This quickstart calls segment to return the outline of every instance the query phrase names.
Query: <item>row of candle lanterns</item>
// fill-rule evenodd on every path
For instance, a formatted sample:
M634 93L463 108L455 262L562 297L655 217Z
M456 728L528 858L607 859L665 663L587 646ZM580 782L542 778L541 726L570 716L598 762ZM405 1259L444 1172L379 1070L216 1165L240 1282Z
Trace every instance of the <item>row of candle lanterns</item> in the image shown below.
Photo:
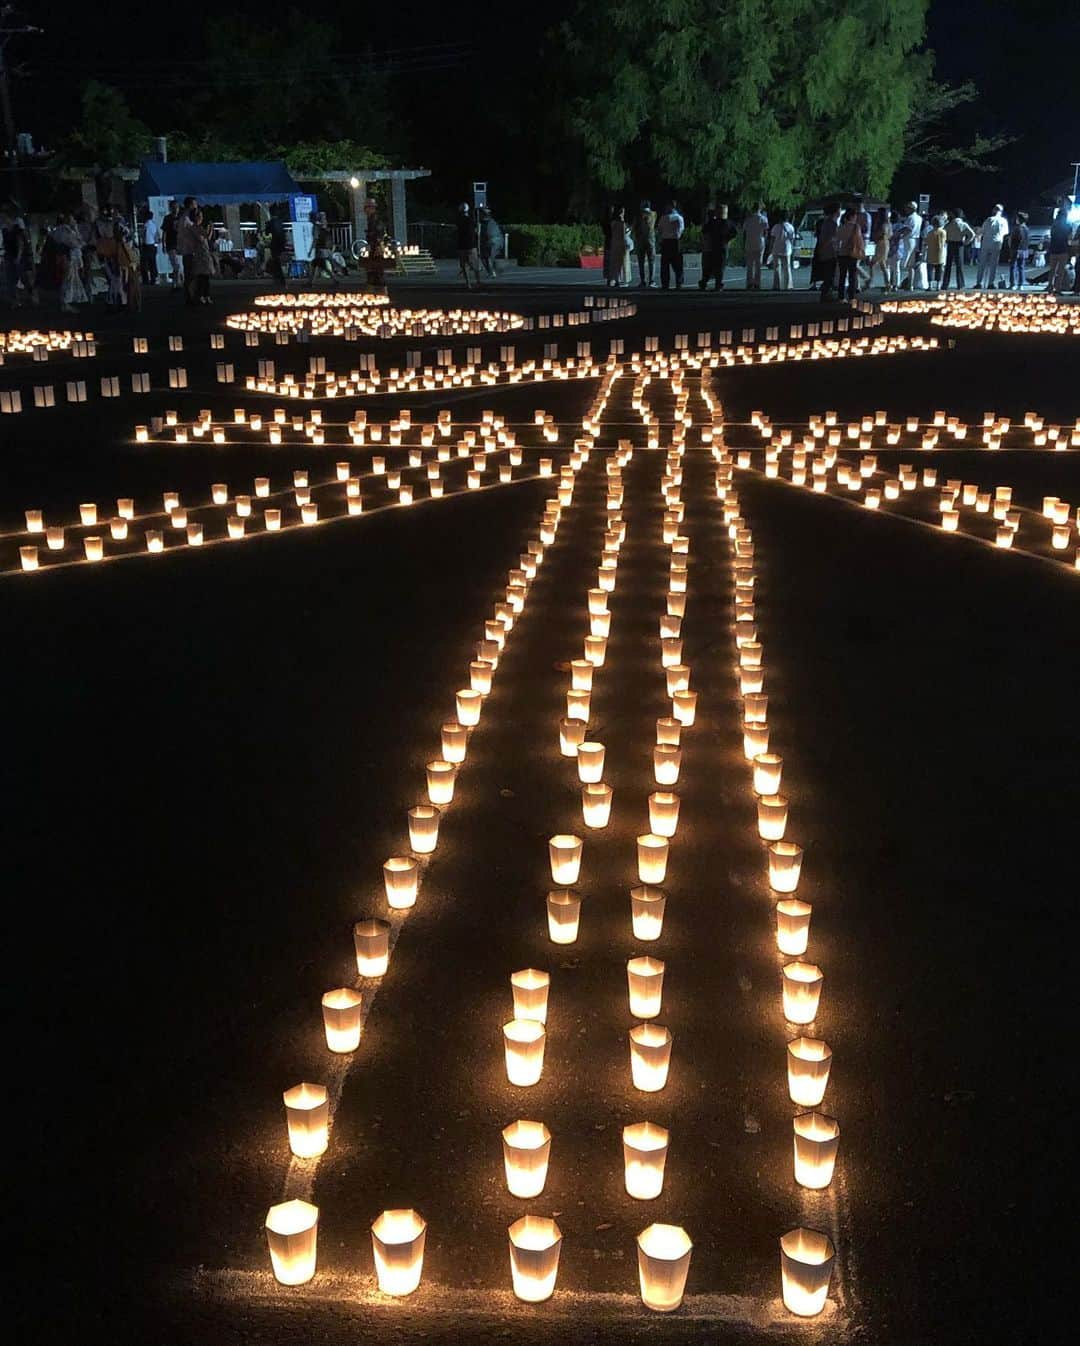
M320 304L300 308L289 306L273 308L261 306L253 310L229 315L226 319L228 328L244 332L306 334L313 336L344 336L348 330L361 336L385 339L398 336L451 336L479 334L489 330L508 331L524 327L525 320L522 314L484 309L448 309L416 308L343 302L334 305Z
M824 977L820 967L806 960L813 906L796 896L802 874L802 848L786 837L789 804L779 792L783 775L783 758L770 750L763 648L757 638L753 534L741 513L733 476L735 461L726 447L714 446L716 492L731 545L734 584L733 605L737 675L743 714L743 751L752 772L752 788L756 798L758 836L767 847L769 885L775 899L775 937L780 956L793 960L782 965L782 1004L785 1021L802 1032L786 1044L788 1095L797 1107L811 1109L793 1117L793 1168L796 1184L818 1191L832 1183L841 1129L835 1119L817 1110L824 1099L833 1055L827 1043L806 1034L818 1016ZM781 1237L781 1280L784 1305L797 1316L816 1316L825 1307L835 1258L833 1241L821 1231L799 1227Z
M812 414L805 423L788 423L777 426L760 409L751 412L749 424L757 429L767 450L801 449L809 451L846 446L863 450L878 448L896 448L932 450L944 447L943 439L969 447L976 433L983 447L993 450L1023 447L1024 438L1031 448L1061 451L1080 448L1080 417L1071 425L1047 423L1047 417L1035 411L1027 410L1021 423L992 411L984 412L980 423L970 423L939 408L927 420L911 414L893 421L885 410L865 413L857 419L842 422L835 410Z
M469 684L456 692L456 718L441 726L441 755L426 765L426 800L408 811L410 854L391 857L383 865L383 890L392 916L407 913L417 902L421 866L437 846L440 817L453 800L456 776L466 758L471 731L478 723L507 639L525 605L531 582L556 536L564 510L572 503L576 475L588 457L588 447L577 447L559 473L557 496L546 500L536 537L529 539L516 567L510 570L504 599L497 602L469 668ZM415 1210L384 1211L371 1227L374 1262L379 1289L391 1295L410 1295L421 1281L427 1225ZM313 1203L298 1199L272 1207L265 1221L272 1267L279 1282L294 1285L310 1280L316 1269L318 1209ZM285 1093L290 1146L296 1157L316 1157L326 1150L331 1122L329 1093L323 1085L302 1084ZM546 1224L526 1216L508 1230L513 1285L522 1299L537 1299L547 1276L553 1242ZM345 986L325 993L322 1006L327 1046L334 1053L351 1053L359 1046L364 999L362 991ZM367 918L353 926L358 978L380 980L390 966L391 924L379 918ZM547 976L528 969L513 978L513 993L521 1024L541 1026L546 1015ZM503 1135L508 1173L538 1166L523 1157L535 1135L529 1123L519 1123ZM529 1182L523 1173L513 1181Z

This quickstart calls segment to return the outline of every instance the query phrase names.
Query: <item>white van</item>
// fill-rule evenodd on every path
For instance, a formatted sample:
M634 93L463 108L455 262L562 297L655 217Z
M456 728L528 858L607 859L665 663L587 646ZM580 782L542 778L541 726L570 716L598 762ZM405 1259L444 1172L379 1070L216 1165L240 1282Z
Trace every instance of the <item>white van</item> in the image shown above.
M797 225L795 246L793 257L793 269L804 263L808 266L813 258L817 227L824 214L824 208L828 201L839 201L844 208L852 203L851 195L839 194L837 196L809 204L805 209ZM872 219L878 210L887 203L864 199L863 206ZM866 239L866 260L871 260L874 253L874 246L871 240Z

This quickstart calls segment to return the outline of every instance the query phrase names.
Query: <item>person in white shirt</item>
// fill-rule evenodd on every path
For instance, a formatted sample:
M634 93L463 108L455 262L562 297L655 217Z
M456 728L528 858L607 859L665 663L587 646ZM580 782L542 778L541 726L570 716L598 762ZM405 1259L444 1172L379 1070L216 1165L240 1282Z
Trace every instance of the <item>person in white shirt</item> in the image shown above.
M671 273L674 271L676 289L681 289L683 282L683 263L680 242L685 226L684 220L675 201L666 204L657 224L657 233L660 249L660 273L661 287L666 290L670 288Z
M769 234L770 248L774 268L773 289L790 290L792 285L791 263L795 237L795 231L786 211L781 211Z
M157 257L160 238L160 229L156 218L146 206L141 214L140 268L142 284L153 285L157 283L158 275Z
M767 237L769 230L768 221L764 208L764 203L759 203L756 209L748 213L742 224L746 261L746 288L757 290L761 289L761 271Z
M1003 205L996 204L993 211L984 222L982 226L976 282L976 289L996 289L997 285L998 268L1002 246L1009 234L1009 224L1003 212Z

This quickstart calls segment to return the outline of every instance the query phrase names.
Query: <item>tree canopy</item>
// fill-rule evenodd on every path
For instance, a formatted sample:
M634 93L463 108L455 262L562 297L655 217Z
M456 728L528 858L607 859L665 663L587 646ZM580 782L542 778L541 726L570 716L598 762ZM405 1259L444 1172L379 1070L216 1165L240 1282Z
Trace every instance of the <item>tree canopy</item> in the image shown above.
M818 0L619 0L602 8L583 0L575 16L560 27L556 38L572 87L566 124L594 178L608 191L618 191L645 177L664 179L672 188L721 192L746 204L760 197L781 206L845 186L884 193L904 152L905 129L931 58L919 52L928 0L838 0L827 7Z

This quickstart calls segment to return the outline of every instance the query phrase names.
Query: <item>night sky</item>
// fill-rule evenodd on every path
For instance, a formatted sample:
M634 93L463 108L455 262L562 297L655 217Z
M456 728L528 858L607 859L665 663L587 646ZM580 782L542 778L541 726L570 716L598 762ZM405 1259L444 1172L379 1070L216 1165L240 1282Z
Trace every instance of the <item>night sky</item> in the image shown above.
M435 169L434 193L455 198L474 175L498 182L500 165L530 157L529 128L504 115L536 75L536 52L545 30L573 8L569 0L551 0L538 10L496 5L470 11L431 0L412 0L406 5L376 6L327 0L306 12L339 25L347 52L390 50L414 72L401 78L416 106L410 147L412 160ZM1077 70L1080 65L1080 5L1045 0L936 0L930 10L928 44L937 54L938 76L951 81L974 79L984 96L972 123L985 131L1009 130L1019 139L999 155L1004 171L988 180L968 175L948 185L948 192L977 212L999 195L1013 206L1030 203L1071 174L1070 161L1080 158L1080 113L1077 109ZM184 100L199 84L204 17L210 9L175 7L146 5L145 0L109 0L107 21L97 6L25 0L22 15L48 30L43 37L17 40L9 49L9 62L25 67L14 88L17 125L46 146L62 135L76 116L80 84L91 75L125 89L135 112L157 130L182 122ZM287 0L236 0L229 12L250 15L252 25L272 23L291 7ZM463 56L438 45L463 43L472 49Z

